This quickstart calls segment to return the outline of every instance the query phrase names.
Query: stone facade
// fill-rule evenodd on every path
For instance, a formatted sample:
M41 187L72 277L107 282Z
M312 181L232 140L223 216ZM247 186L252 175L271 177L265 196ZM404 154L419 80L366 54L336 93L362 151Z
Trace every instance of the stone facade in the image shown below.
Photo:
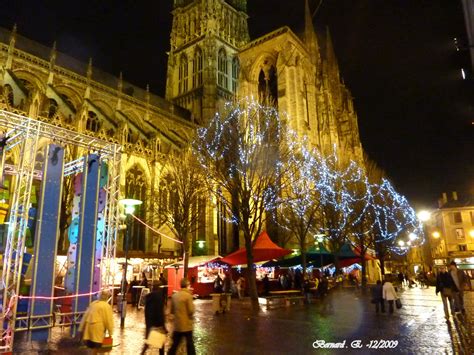
M329 150L336 146L340 154L352 159L361 160L362 150L358 133L357 118L350 93L341 80L337 63L329 34L324 34L321 46L312 24L309 7L306 0L305 30L300 37L289 28L284 27L250 42L247 23L246 0L175 0L174 5L165 100L124 81L121 74L117 78L93 68L92 62L85 64L58 52L55 47L49 48L20 36L15 31L0 30L0 107L68 128L122 144L124 148L121 183L124 196L138 198L145 201L141 216L148 221L153 221L161 199L167 193L160 190L160 174L164 157L175 149L180 149L191 137L196 126L209 120L227 101L246 96L270 99L288 119L292 128L301 135L307 135L311 144L323 150ZM221 233L233 233L217 222L218 212L207 206L201 210L205 213L206 227L202 237L207 243L208 253L227 252L237 248L236 239ZM146 252L157 252L157 239L142 229L135 232L141 235L131 249ZM171 252L175 245L163 241L162 250ZM219 248L219 242L224 239L226 245Z

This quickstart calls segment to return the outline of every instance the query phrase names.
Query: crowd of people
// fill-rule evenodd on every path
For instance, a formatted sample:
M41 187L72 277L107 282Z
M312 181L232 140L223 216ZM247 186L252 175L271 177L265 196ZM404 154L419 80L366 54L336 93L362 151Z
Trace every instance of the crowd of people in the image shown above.
M436 295L440 294L442 300L446 320L449 321L450 313L453 317L457 313L465 313L464 302L464 291L471 288L469 277L461 270L457 266L456 261L451 261L448 267L442 265L436 275L435 288ZM396 288L389 280L379 281L372 288L372 302L375 306L376 313L385 312L385 301L389 306L389 313L393 313L394 309L393 305L398 301L401 307L400 300ZM398 281L398 285L402 286L406 285L411 288L417 285L413 277L401 272L397 274ZM425 287L429 288L429 278L428 273L421 271L416 278L421 288Z

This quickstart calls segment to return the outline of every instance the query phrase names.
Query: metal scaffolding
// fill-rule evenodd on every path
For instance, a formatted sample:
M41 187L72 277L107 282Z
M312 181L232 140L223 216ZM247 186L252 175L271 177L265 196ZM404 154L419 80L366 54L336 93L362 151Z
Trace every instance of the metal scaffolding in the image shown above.
M64 147L68 146L81 148L85 153L97 153L100 157L102 162L106 162L108 166L107 202L104 213L106 226L101 268L102 272L102 286L111 287L113 282L112 271L112 266L114 262L117 232L120 223L119 218L118 200L119 196L119 179L121 155L121 145L102 140L23 116L0 110L0 130L4 131L5 144L3 148L0 167L0 176L3 176L3 172L6 153L18 146L19 152L19 161L13 165L9 164L9 173L15 176L15 187L12 192L7 238L3 260L3 270L1 278L1 285L3 297L0 318L1 326L0 352L7 352L12 351L15 330L25 330L23 317L17 317L17 306L22 272L23 256L25 250L26 232L31 192L34 178L38 178L38 172L35 167L40 141L45 139L51 143L55 143ZM65 176L80 173L82 169L81 158L65 164Z

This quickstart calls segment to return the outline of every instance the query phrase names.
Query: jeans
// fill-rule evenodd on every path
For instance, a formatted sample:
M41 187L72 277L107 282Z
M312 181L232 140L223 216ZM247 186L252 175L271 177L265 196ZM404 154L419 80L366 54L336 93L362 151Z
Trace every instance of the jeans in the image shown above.
M454 306L455 311L464 311L464 303L463 290L459 290L461 291L453 292Z
M448 304L449 301L449 309L453 315L454 311L453 306L453 297L450 295L445 295L442 291L441 296L442 300L446 319L450 318L449 317Z
M378 299L375 304L376 308L376 313L380 313L379 312L380 309L382 313L385 313L385 303L384 299Z
M175 331L173 332L172 341L172 345L168 353L170 355L175 355L178 347L180 343L182 337L185 337L186 341L187 354L190 355L195 355L195 349L193 341L192 331L186 332L179 332Z
M393 314L394 310L394 300L388 300L389 308L389 313L392 314Z

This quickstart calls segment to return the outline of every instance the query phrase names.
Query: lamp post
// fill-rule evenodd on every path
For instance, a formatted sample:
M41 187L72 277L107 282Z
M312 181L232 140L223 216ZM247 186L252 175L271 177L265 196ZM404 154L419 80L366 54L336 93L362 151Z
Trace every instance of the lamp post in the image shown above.
M121 308L121 317L120 326L122 330L125 324L126 308L127 304L126 291L126 280L128 265L128 254L130 234L131 224L131 219L130 215L134 212L136 206L142 204L142 201L134 199L123 199L119 201L119 204L123 206L126 217L126 226L125 243L125 248L124 252L125 256L125 261L122 279L121 286L122 301Z
M321 275L322 273L323 262L322 251L322 247L325 235L326 234L316 234L315 237L318 243L318 246L320 257Z

